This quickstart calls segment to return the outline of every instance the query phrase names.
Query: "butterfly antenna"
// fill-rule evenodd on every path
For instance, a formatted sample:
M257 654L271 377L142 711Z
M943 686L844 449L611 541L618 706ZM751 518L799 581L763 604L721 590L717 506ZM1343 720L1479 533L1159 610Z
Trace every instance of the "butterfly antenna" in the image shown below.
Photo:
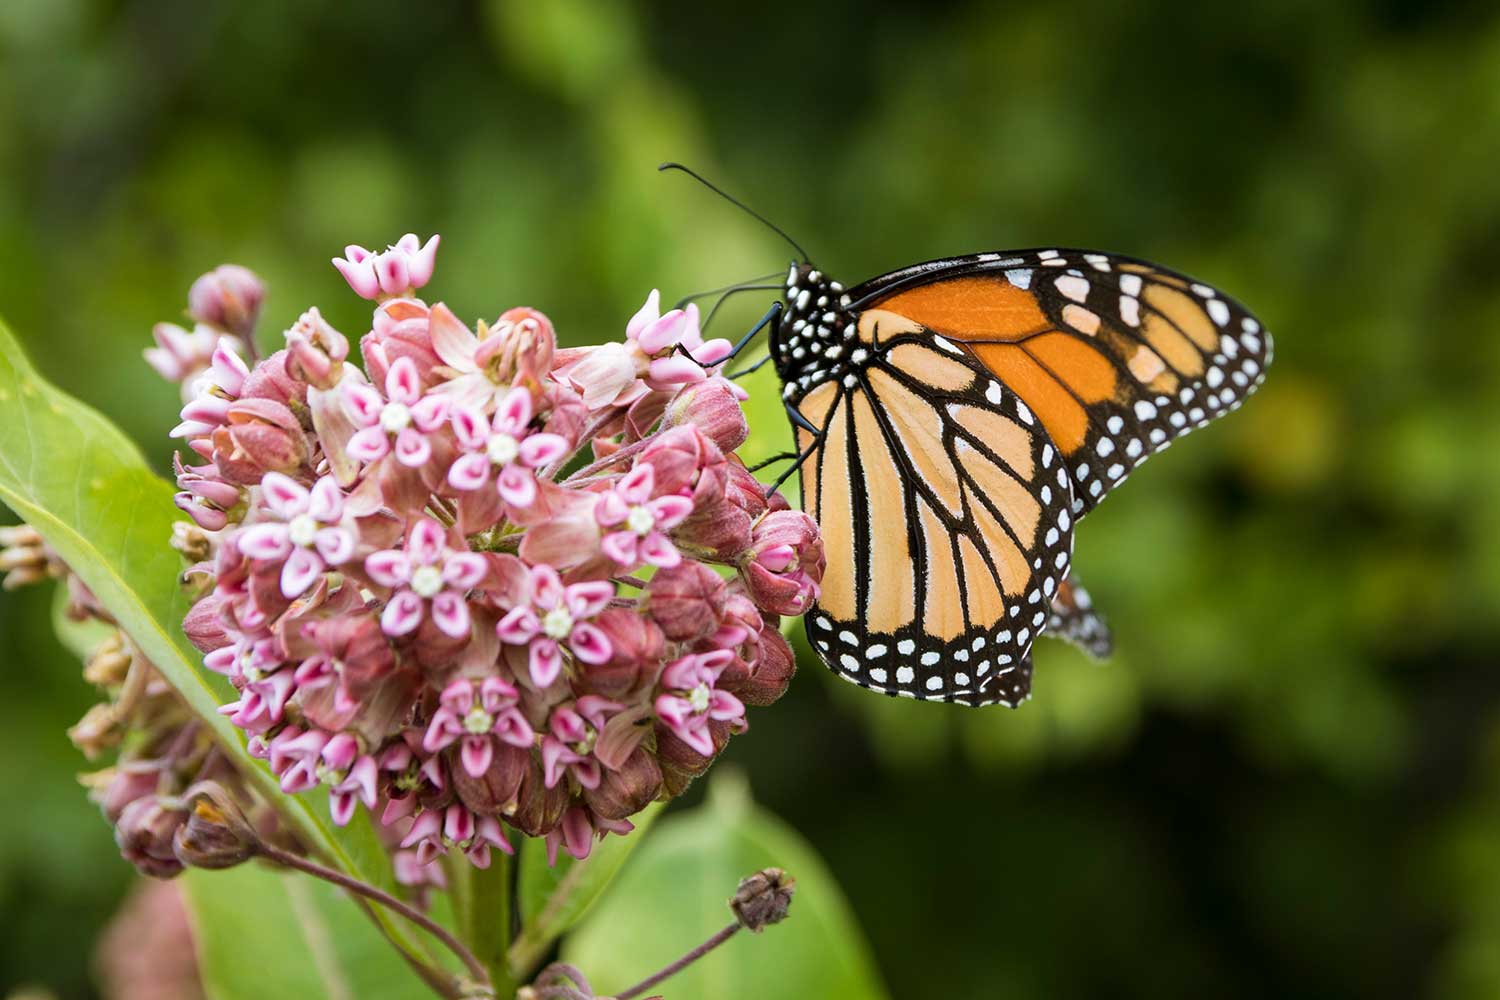
M753 287L783 274L784 268L776 271L712 289L686 295L682 297L674 303L673 308L683 308L689 303L700 299L741 288Z
M809 255L791 236L764 216L752 209L744 203L721 189L690 168L680 163L669 161L658 166L659 171L677 170L685 173L707 188L760 222L778 235L797 251L800 261L809 261Z

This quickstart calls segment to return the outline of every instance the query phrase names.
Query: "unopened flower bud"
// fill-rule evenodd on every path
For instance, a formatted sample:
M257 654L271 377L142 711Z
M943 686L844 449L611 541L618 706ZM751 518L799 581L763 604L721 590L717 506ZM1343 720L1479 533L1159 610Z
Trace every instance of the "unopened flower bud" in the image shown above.
M238 806L223 787L216 782L202 781L190 787L183 798L191 805L186 820L176 831L173 840L173 851L176 858L183 866L217 870L236 866L258 854L260 843L259 837Z
M154 795L134 800L123 809L116 825L115 838L122 855L143 874L158 878L171 878L181 873L184 867L173 852L173 840L178 829L187 818L185 804L180 801Z
M696 561L685 560L676 566L658 571L648 587L646 602L649 612L668 639L680 642L691 642L711 634L717 626L717 618L725 588L724 580L709 567Z
M188 563L199 563L209 559L212 553L212 544L205 530L198 524L185 521L173 522L171 542L172 548L179 552Z
M694 426L724 452L734 451L748 439L749 429L740 401L724 380L712 379L687 387L669 405L663 417L663 427L670 428L687 425Z
M566 782L558 782L552 788L546 787L544 771L538 762L532 761L523 778L517 793L516 810L507 817L512 826L529 836L543 836L556 827L568 805L570 793Z
M57 560L38 532L27 524L0 527L0 573L4 573L3 589L11 590L55 576L61 576L65 569L61 561Z
M742 926L757 933L767 926L779 922L787 917L796 882L780 868L767 868L742 880L729 904Z
M332 389L343 375L343 367L349 352L348 339L324 320L318 308L312 307L302 314L295 325L285 332L290 369L305 381L322 389Z
M726 687L747 705L766 706L775 703L786 691L796 670L795 653L773 620L768 623L759 635L759 657L753 666L748 680L732 685L726 683Z
M68 729L67 733L70 740L89 760L95 760L106 751L118 746L123 734L119 718L113 705L102 703L91 706L80 721Z
M357 295L371 300L406 295L429 283L435 266L435 255L441 238L434 234L424 246L415 234L408 233L383 252L374 253L357 245L346 246L344 258L333 258L332 263Z
M457 760L458 749L456 745L450 752L451 765L448 770L455 791L460 801L474 813L486 816L496 816L513 812L517 807L521 786L531 766L530 751L505 743L497 743L489 766L480 777L473 777Z
M598 815L606 819L622 820L643 809L660 795L663 784L662 772L655 757L643 747L638 747L616 770L602 769L601 781L595 789L584 789L584 802Z
M245 485L258 485L266 473L272 471L291 473L300 469L308 458L307 438L294 414L283 404L264 397L238 400L229 407L226 424L216 429L212 436L215 464L227 479Z
M291 366L291 356L285 348L275 352L257 364L246 379L240 394L241 398L255 398L272 400L285 405L303 405L309 385Z
M133 651L121 632L116 630L93 650L84 666L83 676L89 683L102 687L113 687L123 683L133 659Z
M123 761L116 767L85 776L82 781L90 790L90 796L100 807L107 821L113 824L117 822L127 806L141 798L156 795L159 789L164 767L159 761Z
M194 282L189 292L189 312L194 320L226 331L248 341L255 327L265 294L264 286L255 274L242 266L225 264L203 275Z
M503 313L482 339L474 356L475 364L497 384L506 385L527 381L536 383L551 370L556 348L556 334L551 320L538 310L518 306Z

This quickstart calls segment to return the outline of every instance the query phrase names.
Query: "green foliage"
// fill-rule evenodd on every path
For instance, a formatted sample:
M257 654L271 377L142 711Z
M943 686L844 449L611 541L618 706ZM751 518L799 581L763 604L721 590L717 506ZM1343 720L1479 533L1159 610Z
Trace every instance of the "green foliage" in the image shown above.
M573 928L608 887L628 857L646 838L647 832L654 824L662 808L660 804L653 804L632 819L636 829L626 837L611 836L596 844L589 857L579 863L561 850L555 865L548 865L544 842L528 840L521 855L518 886L518 897L522 923L521 932L511 950L512 964L519 974L531 973L539 959L556 939Z
M664 993L708 1000L746 1000L785 995L837 997L841 1000L876 1000L885 996L865 942L843 895L812 847L783 823L751 804L741 778L720 773L712 779L706 806L662 820L581 926L563 945L563 959L584 970L601 994L622 990L677 958L734 920L726 903L740 879L766 867L781 867L797 881L788 921L754 934L743 932L663 985Z
M183 879L207 1000L263 1000L268 997L293 997L303 1000L397 1000L427 995L423 982L382 935L354 899L328 885L298 873L278 871L253 863L221 871L191 871Z

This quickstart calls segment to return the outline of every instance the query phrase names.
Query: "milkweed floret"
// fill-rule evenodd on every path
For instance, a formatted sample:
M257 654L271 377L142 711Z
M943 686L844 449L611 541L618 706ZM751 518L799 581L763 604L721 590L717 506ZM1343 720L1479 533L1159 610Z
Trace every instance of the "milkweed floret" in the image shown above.
M408 236L378 255L352 246L335 263L356 293L376 301L370 329L360 340L363 371L350 362L347 340L309 308L286 333L287 349L250 365L232 347L233 292L251 287L237 271L215 278L226 329L205 362L206 341L167 338L175 353L152 358L175 376L199 368L178 435L206 462L177 467L183 507L195 516L192 575L201 594L184 625L210 668L229 676L238 698L223 707L289 794L324 786L341 825L363 804L388 828L403 882L438 882L437 858L454 850L483 867L494 850L513 851L507 831L546 839L548 852L585 857L598 837L630 831L630 817L654 800L678 794L746 724L745 705L769 704L785 690L793 669L777 615L817 587L822 553L814 528L764 518L768 500L733 452L746 433L736 394L716 373L729 344L703 340L696 309L660 311L656 292L629 322L625 342L559 351L551 321L525 307L471 328L444 306L414 298L431 277L436 241ZM155 813L137 823L140 858L150 858Z

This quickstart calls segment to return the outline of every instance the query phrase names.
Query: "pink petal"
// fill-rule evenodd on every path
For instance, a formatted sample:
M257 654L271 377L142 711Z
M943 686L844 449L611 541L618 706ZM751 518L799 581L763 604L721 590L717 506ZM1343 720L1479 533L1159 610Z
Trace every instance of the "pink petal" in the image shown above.
M421 598L410 590L403 590L394 595L383 611L381 617L382 630L388 635L397 636L408 634L420 625L423 615L423 604Z
M456 843L468 842L473 838L475 831L474 815L463 806L454 804L448 807L445 811L443 830L444 836L449 840Z
M503 742L521 748L529 748L534 744L535 734L520 711L515 708L508 708L498 713L492 732Z
M480 686L480 697L481 703L485 710L492 713L498 712L507 702L512 701L518 696L517 690L502 678L493 676L484 680Z
M718 338L703 343L690 350L694 360L703 365L711 366L726 358L731 352L734 346L728 339Z
M671 568L680 564L682 560L681 555L671 541L662 532L654 531L640 541L639 554L642 561L659 568Z
M450 468L447 481L457 490L470 491L483 487L488 481L491 464L487 456L481 452L470 452L458 458Z
M347 382L341 389L344 406L350 417L359 425L365 427L376 425L386 401L370 386L357 382Z
M392 250L383 253L375 258L375 269L382 291L389 295L399 295L408 291L411 287L406 255L399 251Z
M445 561L443 568L443 578L446 583L457 588L466 590L477 586L487 574L488 565L484 557L478 553L465 552L450 554Z
M635 340L646 327L657 320L660 314L660 294L658 290L653 289L640 309L635 313L627 324L626 333L627 339Z
M602 526L609 527L619 524L625 520L629 512L629 507L624 498L615 491L611 491L601 495L595 506L595 519Z
M632 505L643 504L649 501L654 490L654 467L648 464L640 464L631 469L616 485L616 491L625 502Z
M342 258L333 258L332 263L356 294L365 299L374 299L379 295L380 285L371 259L365 257L358 261L346 260Z
M531 608L523 606L514 609L505 615L496 626L497 636L506 644L517 645L526 644L541 631L538 617Z
M530 392L524 389L511 389L497 407L494 422L495 431L517 437L520 436L532 419L533 411Z
M529 507L535 500L538 488L532 472L518 465L510 465L502 469L497 480L497 490L502 499L515 507L522 508Z
M631 532L615 532L603 537L601 541L601 548L605 555L621 566L632 567L637 564L638 536Z
M680 354L653 360L649 367L649 379L653 384L667 386L693 384L704 380L707 376L703 368L686 355Z
M523 440L520 445L519 456L521 462L529 468L539 468L561 459L568 453L569 445L567 439L561 435L552 433L537 433Z
M423 398L410 408L414 425L423 433L431 433L439 429L447 420L452 401L448 396L441 394L432 394Z
M370 426L358 431L350 438L345 450L349 456L362 463L368 464L379 460L389 453L390 443L386 433L380 426Z
M423 737L422 748L429 753L435 753L449 746L458 738L461 728L452 724L452 715L441 712L435 715Z
M324 570L324 563L321 557L314 551L299 548L294 550L288 557L282 568L280 582L282 595L290 599L302 596Z
M262 495L267 507L278 516L287 520L308 510L310 499L309 491L291 478L279 472L267 472L261 482Z
M479 410L474 407L465 405L452 406L450 420L459 444L467 450L471 450L483 448L491 432L490 424Z
M446 590L432 598L432 620L441 631L453 638L464 638L470 636L471 618L468 606L461 595Z
M614 584L607 581L587 581L567 586L565 593L565 604L570 614L575 618L591 618L606 608L616 593Z
M544 769L544 785L548 788L554 788L562 778L566 765L574 755L562 742L554 737L548 736L542 742L541 753Z
M420 518L412 524L406 542L405 549L412 562L416 565L431 565L439 562L444 546L444 533L442 527L435 521L429 518Z
M416 249L417 238L410 233L412 246L407 249L410 287L421 288L430 281L435 265L435 257L441 237L435 233L420 249Z
M275 560L285 558L292 550L287 525L279 523L264 522L244 528L236 537L236 543L241 553L248 558L256 560Z
M683 310L673 309L645 325L635 338L641 351L647 355L655 355L677 343L681 338L686 326L687 315Z
M708 714L710 718L721 721L730 721L743 719L745 715L745 706L737 697L727 691L715 690L712 694Z
M648 508L652 513L658 527L665 530L674 527L691 514L693 507L692 502L689 498L675 495L668 495L657 498L648 504Z
M566 592L560 576L551 566L543 564L532 567L530 575L530 585L531 599L537 607L547 610L557 607L563 602Z
M423 434L413 427L406 427L399 432L395 441L395 453L397 461L410 468L418 468L425 464L431 456L433 450Z
M609 660L613 654L611 643L603 631L590 624L581 622L576 624L569 638L569 646L574 655L582 662L593 665L603 664Z
M456 721L468 713L473 708L473 686L467 679L459 678L452 681L445 687L440 695L440 701L443 707L452 713Z
M552 684L561 673L562 661L559 649L556 643L549 639L536 639L531 643L529 651L529 670L532 681L539 688L544 688Z
M356 540L352 532L339 528L326 528L319 531L315 537L315 547L325 562L331 565L340 565L353 556L356 546Z
M476 372L473 356L478 346L477 337L441 302L431 307L428 328L435 352L444 363L458 372Z
M463 767L470 776L476 778L482 777L489 768L493 759L493 741L489 735L477 736L471 735L465 737L462 742L460 754Z
M411 562L406 553L399 550L382 550L370 554L365 560L365 571L378 584L388 587L400 587L410 580L412 570Z

